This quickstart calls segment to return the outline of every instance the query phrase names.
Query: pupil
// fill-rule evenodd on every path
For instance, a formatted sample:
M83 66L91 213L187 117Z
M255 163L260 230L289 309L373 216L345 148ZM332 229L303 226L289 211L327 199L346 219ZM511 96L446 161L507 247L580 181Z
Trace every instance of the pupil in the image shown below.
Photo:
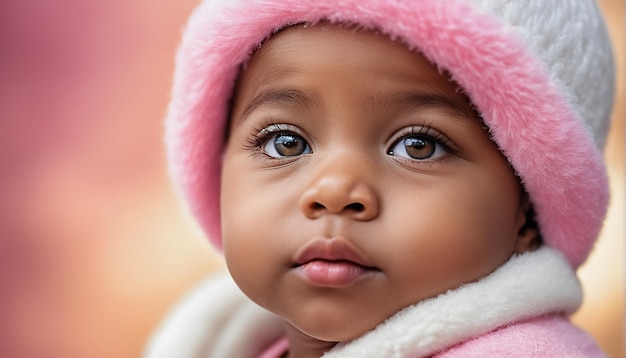
M421 138L417 138L411 137L406 139L405 140L405 145L409 147L411 147L417 149L423 148L425 145L425 141Z
M280 135L276 138L274 147L275 146L276 151L281 155L286 156L293 156L297 155L302 154L305 148L304 142L297 137L292 135Z
M408 155L415 159L424 159L428 158L434 154L435 150L435 143L431 140L427 138L419 137L409 137L404 139L404 143Z
M284 136L280 138L279 139L279 144L289 148L293 147L297 145L297 141L294 137L288 136Z

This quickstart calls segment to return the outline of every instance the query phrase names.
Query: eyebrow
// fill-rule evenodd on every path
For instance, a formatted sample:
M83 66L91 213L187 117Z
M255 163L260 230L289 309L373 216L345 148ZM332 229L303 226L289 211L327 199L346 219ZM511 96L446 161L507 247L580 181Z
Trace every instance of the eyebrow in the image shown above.
M321 102L318 96L306 91L292 88L268 88L257 94L248 104L242 114L241 118L245 118L258 108L264 106L290 106L306 108L317 106L319 106Z
M370 105L373 111L380 110L381 108L401 106L419 108L435 108L449 110L458 116L451 117L465 122L468 118L480 121L480 115L473 107L469 99L464 102L459 99L448 96L427 92L414 92L410 91L390 94L390 95L373 94L365 96L365 101ZM240 118L244 119L250 115L253 111L260 107L267 106L289 106L305 108L320 106L321 102L320 98L315 94L308 91L292 88L279 88L271 87L260 91L247 105Z
M455 119L463 120L472 119L479 120L480 116L473 106L468 98L465 102L460 99L434 93L426 92L401 92L386 96L382 96L378 95L368 96L367 100L373 109L385 108L386 107L405 106L417 108L433 108L449 110L458 115Z

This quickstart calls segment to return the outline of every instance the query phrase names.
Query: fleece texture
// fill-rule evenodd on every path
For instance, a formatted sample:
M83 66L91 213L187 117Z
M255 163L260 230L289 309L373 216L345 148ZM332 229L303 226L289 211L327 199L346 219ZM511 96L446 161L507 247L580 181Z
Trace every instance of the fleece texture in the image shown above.
M544 247L539 250L514 257L488 276L401 310L371 331L352 341L340 344L325 354L324 358L425 357L438 353L445 357L478 357L501 356L512 357L547 356L533 353L540 352L590 353L586 355L566 354L553 357L599 357L603 356L591 338L570 324L566 317L580 306L581 288L573 269L560 253L548 247ZM202 284L177 306L167 318L147 348L146 358L256 357L284 335L280 318L258 307L244 296L229 276L225 275L212 278ZM490 355L484 352L501 352L504 354Z
M603 20L594 0L223 0L205 0L194 12L187 26L177 58L173 92L166 123L166 140L171 173L179 191L211 241L217 248L221 248L220 213L220 180L224 135L234 84L242 65L264 40L286 25L324 20L340 23L351 23L378 30L420 52L452 77L463 89L481 114L494 140L517 172L535 208L540 229L546 243L562 252L573 267L577 267L586 259L601 228L608 202L608 181L601 153L607 131L613 96L614 74L611 50Z
M457 346L434 356L434 358L456 358L515 357L521 358L536 357L553 358L557 357L580 358L599 358L607 356L599 350L594 340L584 332L569 323L564 317L557 315L549 315L510 325Z

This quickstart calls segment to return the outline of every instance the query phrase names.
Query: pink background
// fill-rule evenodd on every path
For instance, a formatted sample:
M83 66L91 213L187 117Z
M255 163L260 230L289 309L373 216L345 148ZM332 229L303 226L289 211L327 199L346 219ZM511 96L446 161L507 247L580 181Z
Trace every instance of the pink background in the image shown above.
M171 303L195 281L223 265L210 248L191 219L184 214L168 183L162 140L162 123L171 83L174 53L184 22L198 0L120 0L98 1L72 0L7 0L0 2L0 357L138 357L150 332ZM619 65L618 92L613 127L606 151L613 196L607 224L594 253L580 271L585 291L585 305L573 319L591 333L612 357L623 357L624 345L624 242L624 2L617 0L601 0L614 40Z

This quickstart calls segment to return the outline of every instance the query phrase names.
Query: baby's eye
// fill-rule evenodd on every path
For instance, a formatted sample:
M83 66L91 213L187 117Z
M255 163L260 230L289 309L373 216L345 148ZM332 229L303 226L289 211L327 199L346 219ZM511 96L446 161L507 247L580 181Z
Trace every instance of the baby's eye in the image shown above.
M414 160L429 160L436 159L448 153L447 148L436 139L427 135L415 134L411 134L403 137L393 144L392 148L388 152L388 154Z
M299 135L287 132L288 133L279 133L272 136L263 144L262 149L264 153L273 158L292 157L303 154L307 154L311 153L311 149L308 143Z

